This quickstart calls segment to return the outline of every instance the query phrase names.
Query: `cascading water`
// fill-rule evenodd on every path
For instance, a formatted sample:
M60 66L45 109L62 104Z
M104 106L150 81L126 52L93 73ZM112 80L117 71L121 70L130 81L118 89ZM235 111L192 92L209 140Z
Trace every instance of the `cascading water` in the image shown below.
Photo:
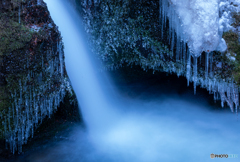
M71 80L72 85L76 93L78 100L80 104L84 119L89 129L93 126L96 128L100 127L104 120L109 121L114 120L114 115L105 112L109 112L108 108L109 106L106 97L108 91L105 88L104 90L102 85L109 85L108 80L104 77L104 73L98 74L100 73L96 72L98 68L97 61L92 58L93 56L88 48L83 36L84 34L81 30L81 22L78 16L73 10L68 8L69 3L62 1L50 0L46 0L48 7L55 22L58 25L64 40L64 45L66 56L66 65L68 74Z
M91 158L78 155L83 152L87 154L89 152L82 150L86 147L77 141L70 145L64 143L62 147L56 150L64 152L67 156L56 160L64 161L119 161L123 162L138 161L146 162L165 161L196 161L209 161L211 153L228 154L236 154L237 148L239 144L238 135L239 131L235 128L239 126L229 114L216 114L203 109L207 106L201 103L201 107L189 102L183 101L176 97L162 97L163 100L150 100L150 102L126 100L124 105L117 102L112 102L114 94L110 88L106 88L109 83L105 76L96 72L98 68L98 64L88 49L85 36L81 29L81 24L76 12L63 0L44 0L46 1L52 17L56 24L58 25L63 37L65 51L67 71L78 99L85 122L89 131L86 136L90 137L91 144L97 149L97 153ZM191 57L189 51L186 57L188 73L191 73ZM195 60L193 70L196 71L197 60ZM197 79L196 72L192 72L196 74L193 79ZM104 154L102 158L99 154ZM105 157L111 157L110 160ZM179 56L186 56L182 54ZM56 161L55 155L54 160Z

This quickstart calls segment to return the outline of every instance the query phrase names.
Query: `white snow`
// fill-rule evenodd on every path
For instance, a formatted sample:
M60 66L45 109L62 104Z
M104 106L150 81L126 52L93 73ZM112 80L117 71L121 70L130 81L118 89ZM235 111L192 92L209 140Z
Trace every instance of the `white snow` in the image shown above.
M222 37L223 32L235 29L231 25L233 21L232 16L232 12L240 12L240 0L167 0L162 0L162 4L165 5L165 14L169 17L170 21L176 21L170 24L170 28L174 28L176 32L188 45L190 49L192 54L196 56L200 56L203 51L210 52L216 50L223 52L227 50L227 46L225 41ZM177 15L179 20L177 20L175 15ZM168 1L169 5L165 4Z
M233 21L232 14L230 13L236 12L240 12L240 1L238 0L221 0L220 4L219 5L220 16L219 25L220 27L223 31L224 32L231 30L235 30L233 26L231 26L231 25Z
M232 57L230 53L227 53L226 55L229 60L234 61L237 59L233 56Z
M186 33L185 35L189 47L192 53L196 56L200 56L203 51L210 52L216 50L218 46L221 39L221 33L219 33L219 0L169 0L171 7L173 7L176 13L179 17L182 23L182 30Z

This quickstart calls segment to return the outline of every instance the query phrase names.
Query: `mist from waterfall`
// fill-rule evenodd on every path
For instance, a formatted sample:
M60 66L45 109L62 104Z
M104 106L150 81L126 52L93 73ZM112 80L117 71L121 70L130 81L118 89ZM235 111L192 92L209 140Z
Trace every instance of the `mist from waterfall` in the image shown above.
M229 112L213 112L208 109L209 105L201 98L188 97L191 101L185 99L176 95L163 94L154 96L146 90L146 94L139 94L139 96L147 96L145 100L122 96L116 91L107 74L98 72L100 64L95 58L94 54L90 52L87 42L87 36L81 26L81 21L74 9L64 0L45 0L52 17L62 34L65 50L65 59L67 71L78 100L87 130L76 130L72 137L73 141L64 142L48 150L37 158L43 161L81 161L98 162L102 161L106 162L110 161L129 162L138 161L136 162L179 161L211 161L210 157L210 153L221 154L240 154L239 149L239 128L240 124L234 115ZM217 159L227 161L236 161L240 159ZM198 100L204 101L199 103Z

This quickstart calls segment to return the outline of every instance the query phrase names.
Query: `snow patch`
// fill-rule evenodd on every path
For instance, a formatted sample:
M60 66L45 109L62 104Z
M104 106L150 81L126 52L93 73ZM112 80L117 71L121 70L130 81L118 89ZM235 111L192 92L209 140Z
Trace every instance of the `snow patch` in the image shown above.
M229 60L234 61L237 59L229 53L226 54L226 55ZM235 54L234 54L235 56L237 55Z
M161 0L165 14L169 17L169 21L171 21L171 28L174 28L177 34L183 40L187 43L190 49L191 53L195 56L200 56L203 51L208 52L212 51L217 50L221 52L225 52L227 48L226 42L222 37L223 32L226 32L230 30L234 31L239 30L230 25L235 21L232 17L234 12L240 12L240 0Z
M223 43L225 42L221 41L221 36L222 34L220 29L219 31L219 0L169 0L170 5L179 17L182 22L181 26L184 33L189 47L192 53L196 56L200 56L203 51L210 52L216 50L219 45L219 42ZM224 44L223 45L220 46L224 46Z

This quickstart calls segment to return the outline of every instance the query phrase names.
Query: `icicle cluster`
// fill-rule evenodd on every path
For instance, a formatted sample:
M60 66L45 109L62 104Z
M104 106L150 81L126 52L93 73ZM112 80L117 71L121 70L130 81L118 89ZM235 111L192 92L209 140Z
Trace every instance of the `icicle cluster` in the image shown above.
M14 154L17 150L20 154L22 151L22 145L27 143L29 137L33 137L34 130L42 121L46 116L50 117L52 113L56 110L60 103L63 99L65 95L66 85L68 89L70 86L69 82L63 76L63 71L64 63L62 51L62 45L61 43L57 45L57 50L48 50L47 55L47 62L43 60L44 58L42 55L42 62L40 62L43 72L36 72L36 73L29 69L27 77L24 78L24 80L19 80L19 89L15 89L14 92L11 92L12 101L12 105L10 106L6 116L4 116L2 124L4 127L4 131L3 133L7 143L9 144L10 149ZM49 78L53 78L60 75L57 85ZM36 78L36 83L29 85L32 78ZM29 65L28 63L27 69Z
M232 81L228 82L222 79L216 79L213 75L213 55L212 51L220 47L216 45L224 46L225 41L223 40L217 41L220 39L218 33L218 26L210 26L205 29L210 27L213 32L212 33L206 32L208 34L217 36L212 41L208 40L209 35L202 36L207 38L207 42L199 42L198 38L196 42L193 38L194 32L190 37L189 34L193 31L186 31L186 29L191 30L191 27L186 28L189 24L195 22L183 22L188 20L183 20L178 16L186 13L181 10L189 5L188 1L164 0L160 0L160 18L162 26L161 33L162 41L165 42L167 38L167 42L170 47L172 55L174 55L177 63L178 62L182 63L182 67L178 68L173 64L168 67L164 69L164 71L177 73L177 75L185 75L188 81L188 86L190 81L194 82L194 93L196 93L196 86L199 85L204 88L207 88L210 93L214 93L214 99L221 99L222 106L223 108L225 101L233 112L235 107L236 113L239 106L239 89L237 85ZM199 57L204 50L205 52L205 77L199 77L198 72L198 63ZM217 6L218 1L213 3L213 9ZM199 3L203 5L203 1ZM167 35L165 31L169 31ZM214 11L210 10L211 14ZM179 10L179 6L183 8L180 9ZM213 22L217 22L215 19ZM190 5L195 5L191 3ZM215 9L218 11L218 8ZM213 30L217 29L217 31Z

